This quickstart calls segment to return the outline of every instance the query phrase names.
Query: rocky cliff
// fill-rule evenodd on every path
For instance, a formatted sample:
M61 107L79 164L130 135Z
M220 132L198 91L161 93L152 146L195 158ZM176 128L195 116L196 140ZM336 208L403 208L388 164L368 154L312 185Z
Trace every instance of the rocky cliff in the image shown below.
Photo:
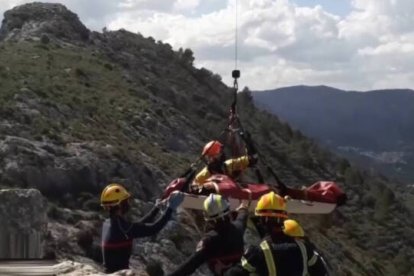
M148 210L168 182L179 175L198 155L203 144L220 133L225 127L232 96L231 90L222 83L219 77L208 70L194 68L191 49L174 51L170 45L123 30L100 33L88 31L74 14L61 5L35 3L17 7L6 12L0 33L0 187L37 188L48 200L48 228L44 253L45 257L87 264L87 270L100 271L99 232L104 213L100 210L99 195L102 188L110 182L122 182L133 193L135 200L131 218L137 218ZM239 93L239 112L245 128L250 130L259 148L269 163L286 183L295 186L308 185L319 179L338 180L350 197L349 204L328 217L299 217L308 233L329 260L335 275L408 275L414 271L408 264L413 263L414 229L408 222L412 221L412 214L401 204L387 185L387 180L361 171L326 151L270 114L255 108L249 92ZM181 209L171 223L156 237L138 240L135 244L135 253L131 263L137 274L160 275L161 271L169 272L194 250L202 228L195 215ZM197 274L208 274L203 267ZM72 265L72 271L83 267Z

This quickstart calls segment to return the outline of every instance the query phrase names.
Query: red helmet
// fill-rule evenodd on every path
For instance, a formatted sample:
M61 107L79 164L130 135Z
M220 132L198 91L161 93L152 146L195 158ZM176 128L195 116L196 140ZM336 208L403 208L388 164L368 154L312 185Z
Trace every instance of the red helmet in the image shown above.
M211 158L213 158L220 154L222 152L222 148L223 146L219 141L215 140L209 142L205 145L203 150L202 153L203 156L207 156Z

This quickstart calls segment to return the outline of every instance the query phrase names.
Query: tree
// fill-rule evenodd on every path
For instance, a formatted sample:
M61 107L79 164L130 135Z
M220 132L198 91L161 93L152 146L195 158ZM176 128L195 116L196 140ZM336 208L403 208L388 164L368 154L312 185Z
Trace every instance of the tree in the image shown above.
M358 186L362 184L364 180L361 174L357 169L353 169L352 167L348 167L345 171L345 175L344 173L345 179L345 183L349 184L350 185L354 185Z
M337 169L341 175L345 174L346 171L349 167L350 169L350 164L348 160L344 158L342 158L339 162L337 166Z
M179 57L184 64L193 65L194 59L195 59L193 55L193 51L192 50L188 48L184 50L181 48L179 48L178 53Z

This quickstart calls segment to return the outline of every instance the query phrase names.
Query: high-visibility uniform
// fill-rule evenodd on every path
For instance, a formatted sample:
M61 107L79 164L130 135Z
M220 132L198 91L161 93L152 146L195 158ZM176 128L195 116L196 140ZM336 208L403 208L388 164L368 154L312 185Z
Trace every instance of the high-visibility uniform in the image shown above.
M204 167L195 177L194 182L197 185L201 185L206 182L207 179L214 174L225 174L231 178L235 178L251 164L251 157L246 155L241 157L227 160L223 163L221 167L216 168L212 168L208 166Z
M225 275L230 276L243 275L284 276L323 276L328 275L327 270L322 259L315 249L313 245L305 240L292 238L285 235L281 235L276 239L272 239L268 236L264 239L259 246L253 246L249 247L243 256L240 264L228 270Z

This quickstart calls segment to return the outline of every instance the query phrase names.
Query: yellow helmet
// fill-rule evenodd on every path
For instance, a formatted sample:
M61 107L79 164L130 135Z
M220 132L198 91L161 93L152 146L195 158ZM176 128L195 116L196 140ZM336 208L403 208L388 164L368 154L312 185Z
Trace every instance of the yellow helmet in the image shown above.
M109 207L119 205L122 201L131 197L130 193L121 185L119 184L108 184L110 185L106 186L102 192L101 197L101 206L105 207Z
M300 224L296 221L291 219L288 219L284 221L284 227L283 232L287 235L292 237L303 238L305 235L304 231Z
M258 216L276 217L281 218L287 218L286 207L286 203L285 199L272 191L262 196L261 197L258 202L255 211L255 215Z
M230 206L229 201L220 195L218 194L210 194L205 200L203 205L204 209L204 213L205 219L206 221L213 220L223 217L228 214L230 213Z

